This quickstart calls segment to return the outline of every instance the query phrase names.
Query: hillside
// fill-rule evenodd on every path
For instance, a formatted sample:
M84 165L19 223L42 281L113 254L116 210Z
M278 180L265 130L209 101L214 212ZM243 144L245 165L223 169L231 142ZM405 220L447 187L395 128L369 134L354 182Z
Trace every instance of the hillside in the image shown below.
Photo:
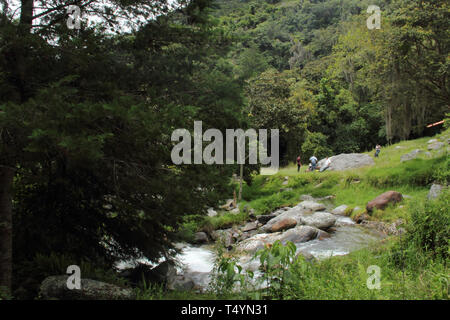
M242 83L247 104L243 110L249 114L250 125L263 128L272 127L280 128L281 160L284 165L294 160L300 151L307 159L314 153L320 157L335 154L367 151L377 144L393 143L422 136L426 124L442 120L449 107L448 89L444 84L448 68L445 55L439 54L437 43L448 49L448 34L441 31L435 22L449 14L447 7L437 3L417 13L413 3L405 1L377 1L381 11L382 25L381 30L367 30L366 21L369 16L365 11L373 2L356 0L278 1L215 1L218 8L212 11L217 20L217 24L235 39L225 59L236 80ZM415 61L418 51L421 56L426 49L435 61ZM413 39L418 43L430 41L437 44L431 47L416 47ZM432 79L431 70L435 70L436 79ZM428 29L428 34L422 33L421 28ZM404 34L405 30L411 30L410 35ZM426 92L432 87L431 97ZM415 69L416 75L409 74ZM407 15L413 11L416 15Z

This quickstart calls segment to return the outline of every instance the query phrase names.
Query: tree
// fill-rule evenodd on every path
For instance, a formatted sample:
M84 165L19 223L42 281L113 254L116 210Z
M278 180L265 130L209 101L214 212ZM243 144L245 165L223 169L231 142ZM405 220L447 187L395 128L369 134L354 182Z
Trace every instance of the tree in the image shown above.
M385 26L386 30L382 45L384 49L377 58L379 65L378 80L382 85L382 95L383 102L386 106L386 121L387 137L390 141L422 135L426 123L442 120L445 112L449 106L450 95L448 83L449 67L448 57L450 42L448 33L450 12L447 1L424 1L420 0L410 1L397 0L392 4L392 10Z
M273 69L269 69L257 77L250 79L246 88L246 94L248 101L247 108L251 123L254 128L275 129L280 129L280 157L284 157L284 161L280 162L286 164L290 159L294 160L297 157L306 127L307 117L311 111L311 103L307 94L297 84L295 73L288 71L281 73Z
M73 257L101 261L111 266L115 259L143 255L154 261L163 255L169 258L175 234L184 214L203 212L217 201L226 188L232 168L213 166L174 166L170 159L171 143L170 136L174 129L192 127L194 119L204 121L205 126L234 127L239 120L235 109L241 105L239 87L231 84L232 79L216 68L212 54L219 55L225 51L228 40L210 24L205 15L209 1L192 1L182 8L152 20L130 34L113 35L98 28L85 26L79 30L68 30L65 24L67 2L43 2L44 11L37 13L33 8L41 2L24 0L19 21L7 14L2 16L0 73L2 77L0 109L0 209L2 246L10 247L11 198L15 199L14 220L21 228L13 228L16 267L33 259L36 254L67 254ZM165 2L131 1L111 1L111 5L126 18L132 15L146 17L166 10ZM73 1L84 10L102 14L113 27L118 27L117 17L98 1ZM0 270L2 284L8 287L11 271L11 250L2 251ZM13 194L8 193L13 184L12 169L16 171ZM41 19L37 26L32 22ZM17 58L17 64L10 63Z
M0 165L0 289L4 286L8 292L11 287L12 265L12 222L11 207L12 203L10 187L11 188L14 175L14 168L3 166Z

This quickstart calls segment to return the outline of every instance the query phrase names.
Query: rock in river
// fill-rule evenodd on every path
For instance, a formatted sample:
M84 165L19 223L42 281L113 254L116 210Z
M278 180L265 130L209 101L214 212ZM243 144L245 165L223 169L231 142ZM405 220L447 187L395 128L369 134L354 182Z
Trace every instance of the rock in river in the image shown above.
M286 218L284 219L279 221L272 225L270 229L270 232L277 232L282 231L295 227L297 224L297 220L296 220L292 218Z
M330 213L324 212L316 212L314 213L309 215L305 215L301 217L300 218L301 223L305 225L314 227L320 229L327 229L333 226L334 225L336 221L336 217Z
M338 215L345 215L345 213L348 208L348 206L346 205L343 205L339 206L332 210L332 213Z
M196 232L194 236L194 242L199 244L208 242L208 237L206 233L204 232Z
M309 241L317 238L319 234L324 237L325 233L324 232L314 227L310 226L298 226L296 227L288 230L280 235L279 240L284 244L288 241L290 241L294 243L300 243Z
M272 244L279 239L284 245L288 241L295 243L299 243L309 241L315 239L320 235L323 237L327 234L326 233L316 228L309 226L298 226L281 233L282 232L270 233L258 234L241 242L236 245L236 250L239 252L249 253L253 253L260 249L263 249L266 244Z

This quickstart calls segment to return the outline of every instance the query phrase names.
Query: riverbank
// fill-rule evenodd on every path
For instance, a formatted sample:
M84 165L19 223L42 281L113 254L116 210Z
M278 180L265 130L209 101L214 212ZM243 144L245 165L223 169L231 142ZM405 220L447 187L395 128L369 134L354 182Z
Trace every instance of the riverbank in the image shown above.
M429 201L430 186L435 183L448 184L449 169L448 148L449 130L435 137L403 142L383 149L379 157L374 159L376 165L340 172L297 172L295 166L284 168L275 176L255 176L252 185L243 184L243 200L236 211L217 211L217 215L190 224L189 229L193 236L195 232L204 232L209 236L216 230L228 229L238 231L248 222L255 221L258 216L271 214L282 208L293 207L306 197L320 198L330 211L337 206L345 209L340 212L354 223L364 221L366 226L385 231L392 225L397 226L398 221L402 222L401 228L409 231L404 234L399 233L383 240L339 254L339 239L344 233L335 230L328 239L317 239L296 245L296 254L301 249L310 248L309 254L315 250L316 255L313 263L303 256L298 263L291 261L293 273L298 276L288 291L281 294L283 298L310 299L448 299L448 255L437 255L424 245L430 231L426 228L436 228L432 233L433 242L440 235L448 238L449 229L448 190L443 193L438 201ZM403 195L402 202L367 214L366 207L368 202L388 190L395 190ZM197 293L195 297L237 298L257 298L251 290L237 293L232 290L211 291L201 294ZM380 266L383 286L378 290L370 290L367 286L368 277L367 268L372 265ZM236 266L243 266L244 274L246 260L232 251L224 254L226 263L233 265L237 274L241 276ZM337 253L330 259L318 259L317 248ZM167 292L166 298L183 297L185 293ZM432 220L424 222L423 218L432 216L440 223L433 225ZM403 160L413 153L415 159ZM435 149L436 142L446 143ZM444 240L444 252L449 245ZM153 298L150 293L146 298Z

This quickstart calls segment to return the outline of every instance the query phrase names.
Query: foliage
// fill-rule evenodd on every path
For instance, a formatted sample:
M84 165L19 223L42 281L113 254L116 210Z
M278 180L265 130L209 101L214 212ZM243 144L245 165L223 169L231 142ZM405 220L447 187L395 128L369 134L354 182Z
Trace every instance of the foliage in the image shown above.
M294 276L291 269L291 266L296 263L296 245L289 241L284 245L278 240L270 246L266 247L266 248L255 253L255 258L259 258L262 274L261 281L267 286L264 294L266 298L279 299L290 298L284 294L285 292L284 288L291 286L294 280Z
M213 276L208 289L210 293L211 293L222 299L232 297L235 293L236 285L239 285L239 290L242 292L248 292L250 290L250 281L254 276L253 272L249 271L243 272L242 266L237 263L236 259L226 256L222 248L219 248L212 273Z
M264 72L257 77L249 80L246 89L246 94L248 101L248 112L251 124L256 128L261 129L279 129L280 137L280 155L285 156L279 160L282 165L294 160L298 154L298 145L303 137L306 125L306 117L309 112L309 105L307 101L298 99L296 100L291 98L293 91L297 89L294 85L296 82L295 75L288 72L280 73L273 69Z
M14 184L14 264L20 266L38 255L56 254L103 262L108 268L118 259L144 256L154 261L167 254L177 237L176 232L185 214L205 214L206 208L217 203L222 194L231 192L228 179L235 167L211 165L189 166L174 166L171 160L171 134L177 128L192 128L194 120L202 120L205 127L224 128L245 127L245 122L239 111L242 101L240 85L234 82L227 63L216 64L216 57L225 54L229 39L209 21L206 9L211 1L194 1L172 15L161 15L129 33L113 35L95 27L84 26L78 33L60 25L46 34L24 30L30 21L21 20L18 26L11 21L2 19L0 38L3 54L0 60L0 74L4 75L0 89L0 164L18 168ZM19 289L23 274L15 268L14 288ZM22 60L15 64L7 60L19 52ZM25 82L18 81L22 68L29 76ZM58 10L66 12L64 6L57 6ZM18 37L19 29L27 34ZM26 297L31 292L21 292Z
M403 243L406 248L411 248L415 251L423 252L425 255L429 255L434 259L441 259L447 262L450 258L450 216L448 212L450 201L450 192L446 189L437 200L417 204L412 209L410 227Z
M327 142L327 139L325 135L319 132L308 132L305 140L302 145L302 149L305 165L310 157L315 156L319 159L321 159L331 155L332 151Z

